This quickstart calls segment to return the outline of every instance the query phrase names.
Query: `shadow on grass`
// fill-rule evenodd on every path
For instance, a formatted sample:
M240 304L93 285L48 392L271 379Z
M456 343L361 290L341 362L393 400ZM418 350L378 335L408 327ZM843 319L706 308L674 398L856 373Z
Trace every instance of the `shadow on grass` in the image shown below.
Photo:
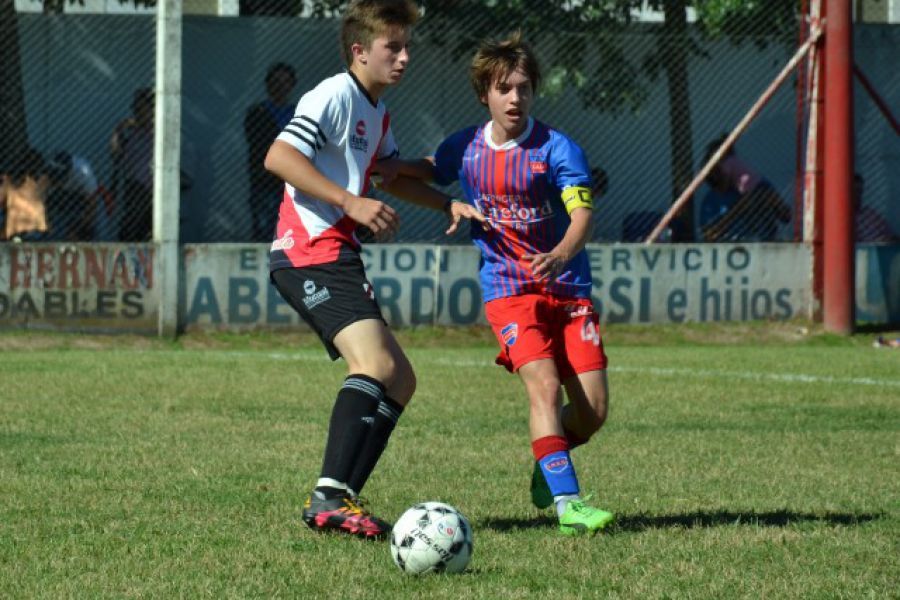
M619 515L608 532L638 532L652 529L675 528L707 528L724 526L743 525L762 527L784 527L805 523L822 524L830 526L854 526L882 518L882 514L860 513L804 513L788 511L754 512L721 511L697 511L688 513L668 515ZM510 531L520 529L555 528L557 524L556 520L547 515L542 515L532 519L516 519L494 518L483 519L475 525L497 531Z
M855 333L864 335L869 334L874 334L891 332L897 330L896 324L858 323L855 326Z

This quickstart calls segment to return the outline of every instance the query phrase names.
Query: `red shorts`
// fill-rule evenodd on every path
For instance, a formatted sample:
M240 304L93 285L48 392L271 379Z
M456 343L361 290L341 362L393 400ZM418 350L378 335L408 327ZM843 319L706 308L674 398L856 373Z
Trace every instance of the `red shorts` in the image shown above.
M606 369L607 361L600 334L599 316L594 310L590 299L564 298L538 294L526 294L495 299L485 304L486 316L502 348L496 359L497 364L503 365L511 372L515 372L523 365L535 360L549 358L554 360L561 379L589 371Z

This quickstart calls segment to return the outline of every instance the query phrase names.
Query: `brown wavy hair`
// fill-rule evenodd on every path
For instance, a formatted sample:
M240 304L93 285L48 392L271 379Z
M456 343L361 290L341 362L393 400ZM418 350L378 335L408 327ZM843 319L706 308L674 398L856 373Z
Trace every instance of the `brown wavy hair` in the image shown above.
M473 58L470 70L470 81L480 101L484 98L495 81L506 78L517 69L521 68L529 78L532 85L532 89L536 92L541 80L540 68L536 57L530 46L522 40L522 31L516 31L504 40L489 39L482 42Z
M411 0L354 0L348 7L343 16L340 34L341 52L342 57L348 67L352 65L353 57L351 48L354 43L359 43L368 49L376 37L383 34L392 27L411 27L416 23L419 17L419 11L417 5Z

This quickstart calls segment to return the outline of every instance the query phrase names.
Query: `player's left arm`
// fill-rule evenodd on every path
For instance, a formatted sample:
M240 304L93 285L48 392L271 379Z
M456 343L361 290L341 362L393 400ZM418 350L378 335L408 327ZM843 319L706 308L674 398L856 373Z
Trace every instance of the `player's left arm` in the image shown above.
M381 187L396 197L416 205L444 212L450 221L449 228L445 231L449 235L456 231L462 218L479 222L485 231L491 228L484 215L473 206L465 202L458 201L434 188L426 182L435 181L442 185L449 184L452 179L447 175L455 172L455 168L462 159L462 146L460 142L460 132L443 140L434 156L416 160L404 161L392 156L383 157L393 160L398 168L394 171L395 177L382 179Z
M570 213L570 223L562 239L550 252L537 254L527 254L522 257L530 261L533 275L537 281L554 280L562 274L565 267L574 256L584 248L592 233L592 208L588 206L577 206ZM589 197L590 191L586 190Z
M420 179L403 175L399 175L388 183L382 185L382 189L403 200L416 205L438 211L443 211L449 218L450 224L445 233L449 235L456 231L462 218L478 221L485 230L490 229L485 217L473 206L464 202L456 201L451 197L425 183Z
M396 177L403 176L414 178L427 182L431 182L434 178L434 161L433 157L427 157L419 159L402 159L395 157L388 157L375 162L373 170L373 174L380 176L381 181L380 186L383 187L389 185Z
M530 261L533 276L538 281L553 281L563 274L564 268L574 256L582 250L592 234L592 218L594 202L592 195L588 162L582 148L565 136L560 134L555 137L549 161L550 173L555 183L561 191L561 201L570 218L570 222L562 238L553 249L545 253L523 255L524 259Z

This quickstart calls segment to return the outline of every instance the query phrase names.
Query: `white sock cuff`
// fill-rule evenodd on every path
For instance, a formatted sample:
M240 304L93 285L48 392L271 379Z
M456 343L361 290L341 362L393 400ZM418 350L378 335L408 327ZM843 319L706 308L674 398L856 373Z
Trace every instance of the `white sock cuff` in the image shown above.
M330 478L319 478L316 483L316 487L328 487L343 490L347 490L349 485Z

